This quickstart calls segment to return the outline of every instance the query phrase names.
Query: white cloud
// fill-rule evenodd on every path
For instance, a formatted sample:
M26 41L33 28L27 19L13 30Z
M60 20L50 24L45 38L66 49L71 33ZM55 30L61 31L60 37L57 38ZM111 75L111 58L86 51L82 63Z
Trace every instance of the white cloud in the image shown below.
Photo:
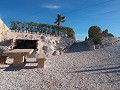
M42 7L50 9L59 9L61 7L57 5L45 5Z
M79 33L75 34L76 36L83 37L87 36L87 34L77 34Z

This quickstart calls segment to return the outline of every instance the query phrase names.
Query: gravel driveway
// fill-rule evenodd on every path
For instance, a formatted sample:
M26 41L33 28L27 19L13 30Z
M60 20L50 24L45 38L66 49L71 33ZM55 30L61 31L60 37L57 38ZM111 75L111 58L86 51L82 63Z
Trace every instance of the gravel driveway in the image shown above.
M45 64L45 68L43 69L34 67L37 65L34 61L35 61L34 57L33 59L28 59L26 60L30 62L28 63L27 63L25 67L21 68L12 68L11 66L7 65L0 65L0 90L120 90L120 45L117 46L109 47L92 51L75 52L71 53L66 53L60 56L56 56L48 57L48 58Z

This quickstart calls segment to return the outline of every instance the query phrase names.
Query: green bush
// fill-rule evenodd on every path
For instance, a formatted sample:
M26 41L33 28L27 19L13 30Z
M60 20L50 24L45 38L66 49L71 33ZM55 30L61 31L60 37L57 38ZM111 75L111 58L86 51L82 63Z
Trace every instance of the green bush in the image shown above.
M104 35L108 35L108 30L107 29L103 31L102 34Z
M101 27L95 26L91 26L88 31L89 38L91 38L95 44L101 44L102 38L102 32L100 28Z

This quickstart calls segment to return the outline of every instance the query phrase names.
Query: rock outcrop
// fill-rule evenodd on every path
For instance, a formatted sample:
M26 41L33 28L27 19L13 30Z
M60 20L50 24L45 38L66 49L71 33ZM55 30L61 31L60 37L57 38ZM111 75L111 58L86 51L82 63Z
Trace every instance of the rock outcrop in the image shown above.
M2 31L9 30L9 29L4 23L1 19L0 17L0 31Z
M4 23L1 19L0 17L0 41L3 41L4 39L3 35L1 34L5 31L10 29L4 24Z

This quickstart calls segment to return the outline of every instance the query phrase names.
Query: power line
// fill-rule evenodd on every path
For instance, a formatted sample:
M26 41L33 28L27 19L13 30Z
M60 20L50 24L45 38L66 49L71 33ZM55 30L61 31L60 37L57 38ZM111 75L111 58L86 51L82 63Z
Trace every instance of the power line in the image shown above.
M98 3L90 5L89 6L78 9L71 11L63 13L63 14L68 13L70 14L71 13L79 11L92 7L103 4L113 1L117 1L115 0L109 0L105 1Z
M90 5L86 7L83 7L84 8L77 9L73 11L64 12L62 14L69 14L74 12L78 12L78 11L84 10L84 9L90 8L90 7L94 7L94 6L101 5L101 4L104 4L112 1L116 1L116 0L107 0L107 1L103 1L104 2L96 3L97 4ZM47 17L47 18L53 17L53 16ZM55 16L55 15L54 16ZM45 18L44 19L45 19Z
M101 13L93 14L81 17L80 18L88 17L93 16L106 14L110 13L119 12L120 12L120 8L119 10L114 10Z
M73 11L64 12L61 14L70 14L71 13L80 11L85 9L99 5L107 3L113 1L117 1L115 0L108 0L106 1L100 2L95 4L89 5L89 6L78 9L77 9ZM42 20L47 19L53 17L55 17L55 15L54 15L44 18L42 18L36 17L40 19L37 20ZM94 15L90 15L88 16L92 16ZM34 19L33 15L32 17L29 17L32 18L33 17ZM28 18L27 16L26 18ZM102 14L102 13L101 12L101 14Z
M111 13L120 12L120 9L116 10L114 10L105 12L93 14L88 15L79 17L77 18L80 18L76 20L78 21L79 20L79 22L82 18L86 18L99 15L107 14ZM75 19L74 21L76 21Z
M63 14L69 14L74 12L78 12L78 11L86 9L92 7L103 4L113 1L116 1L114 0L109 0L105 1L91 5L89 5L89 6L78 9L77 9L73 11L63 12ZM39 17L39 20L47 19L55 16L55 15L51 16L50 16L46 18L42 18L40 19Z
M117 1L115 0L108 0L106 1L100 2L95 4L89 5L89 6L78 9L74 10L75 11L64 12L61 14L70 14L74 12L76 12L89 8L103 4L108 3L113 1ZM51 18L56 16L54 15L55 16L46 17L48 18L42 18L38 20L45 19ZM105 14L106 12L104 13L97 14L95 15ZM91 16L95 16L93 15L88 15ZM107 13L111 13L109 12L107 12ZM110 11L112 12L114 11Z

